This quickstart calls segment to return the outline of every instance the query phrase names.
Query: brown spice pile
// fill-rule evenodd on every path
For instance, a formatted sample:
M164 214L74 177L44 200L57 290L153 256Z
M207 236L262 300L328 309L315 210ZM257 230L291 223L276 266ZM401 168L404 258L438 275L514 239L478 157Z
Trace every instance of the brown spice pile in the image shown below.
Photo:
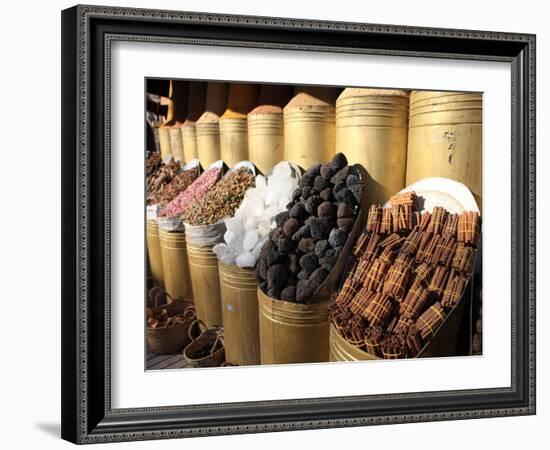
M172 178L170 182L164 186L164 188L153 197L151 201L152 204L157 204L161 207L166 205L182 192L186 190L198 177L198 167L190 169L181 172Z
M254 185L254 175L248 168L242 167L229 174L215 185L203 198L188 209L182 217L184 222L193 225L208 225L216 223L223 218L232 216L241 203L247 190Z
M159 195L163 190L174 178L180 169L180 164L172 159L166 164L160 164L156 169L147 167L147 170L151 169L151 173L147 175L146 197L148 205L154 204L153 199Z

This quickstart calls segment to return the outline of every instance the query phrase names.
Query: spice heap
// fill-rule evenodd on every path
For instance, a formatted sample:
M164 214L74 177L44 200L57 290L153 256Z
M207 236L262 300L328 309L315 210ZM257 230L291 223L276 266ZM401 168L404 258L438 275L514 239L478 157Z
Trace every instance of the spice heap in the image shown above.
M256 268L256 274L260 289L272 298L301 303L307 303L334 267L353 227L359 211L363 189L363 181L357 167L349 166L344 155L340 152L328 163L314 165L305 172L286 209L275 217L276 228L270 232L269 237L262 248Z
M230 265L236 265L240 267L254 267L259 256L262 246L268 238L268 234L274 224L274 217L281 212L286 210L286 206L298 184L298 179L287 162L283 161L277 164L273 169L272 173L267 179L261 175L256 176L255 187L248 189L241 204L232 218L225 219L226 231L224 235L224 242L214 246L213 250L223 264Z
M174 217L182 215L193 202L200 201L218 180L222 172L221 168L211 168L205 172L192 183L186 190L182 192L175 198L159 213L159 217Z
M153 168L151 174L147 176L147 193L146 191L147 204L153 204L151 200L161 193L165 186L172 181L172 180L180 170L180 164L172 159L166 164L161 163L154 171L154 164L152 164Z
M376 204L370 208L365 231L357 241L353 251L356 260L331 308L331 320L340 333L350 342L378 357L391 359L396 358L415 357L425 344L432 339L447 316L461 299L473 267L480 230L480 218L478 212L464 212L460 214L450 214L443 208L437 207L431 212L413 212L416 197L413 191L391 198L392 208L382 208Z
M198 166L181 172L173 177L173 178L157 195L153 197L151 203L158 205L161 207L165 206L181 193L185 191L198 177Z
M215 223L224 218L232 216L241 203L246 192L254 183L254 176L251 170L246 167L241 167L230 173L213 187L203 198L195 202L182 216L183 221L191 225L210 225Z
M146 162L146 173L147 185L149 185L151 178L160 167L162 163L162 160L159 152L150 152L147 157Z

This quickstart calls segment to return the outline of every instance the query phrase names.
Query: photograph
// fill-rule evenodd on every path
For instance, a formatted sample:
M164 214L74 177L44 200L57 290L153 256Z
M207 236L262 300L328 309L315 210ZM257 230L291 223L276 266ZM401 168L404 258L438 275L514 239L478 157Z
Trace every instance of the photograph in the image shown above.
M429 90L430 86L407 89L376 87L305 85L202 80L147 78L145 83L144 213L147 266L144 272L145 286L146 370L191 369L210 367L349 362L374 360L482 356L482 304L483 92Z

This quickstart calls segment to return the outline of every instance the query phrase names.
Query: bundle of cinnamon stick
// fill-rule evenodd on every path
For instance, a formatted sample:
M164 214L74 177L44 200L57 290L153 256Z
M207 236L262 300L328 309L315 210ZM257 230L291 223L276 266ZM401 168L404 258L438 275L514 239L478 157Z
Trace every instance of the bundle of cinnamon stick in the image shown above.
M433 338L449 313L460 302L473 268L478 240L480 235L480 218L477 212L450 213L441 207L434 207L432 211L419 213L413 210L417 200L415 192L408 192L391 198L391 208L383 208L379 205L371 205L365 230L360 236L352 252L356 260L335 300L336 313L331 313L331 319L339 331L346 339L375 356L386 358L416 357L427 342Z

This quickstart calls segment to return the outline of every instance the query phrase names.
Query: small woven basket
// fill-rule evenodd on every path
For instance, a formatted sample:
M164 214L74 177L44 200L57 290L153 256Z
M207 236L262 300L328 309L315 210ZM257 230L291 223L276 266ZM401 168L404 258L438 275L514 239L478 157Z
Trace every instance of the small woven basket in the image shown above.
M183 355L189 366L194 368L209 367L220 367L225 361L225 350L223 336L223 328L217 327L207 329L203 322L199 320L195 320L188 329L189 338L192 342L187 345L183 351ZM198 337L195 337L197 333L197 328L203 330Z
M184 301L175 301L174 303L158 306L152 309L154 315L161 310L166 309L169 317L183 312L185 320L179 325L163 328L147 328L147 341L149 350L153 353L158 354L167 354L179 352L190 342L189 333L189 329L196 317L194 307L190 302Z

